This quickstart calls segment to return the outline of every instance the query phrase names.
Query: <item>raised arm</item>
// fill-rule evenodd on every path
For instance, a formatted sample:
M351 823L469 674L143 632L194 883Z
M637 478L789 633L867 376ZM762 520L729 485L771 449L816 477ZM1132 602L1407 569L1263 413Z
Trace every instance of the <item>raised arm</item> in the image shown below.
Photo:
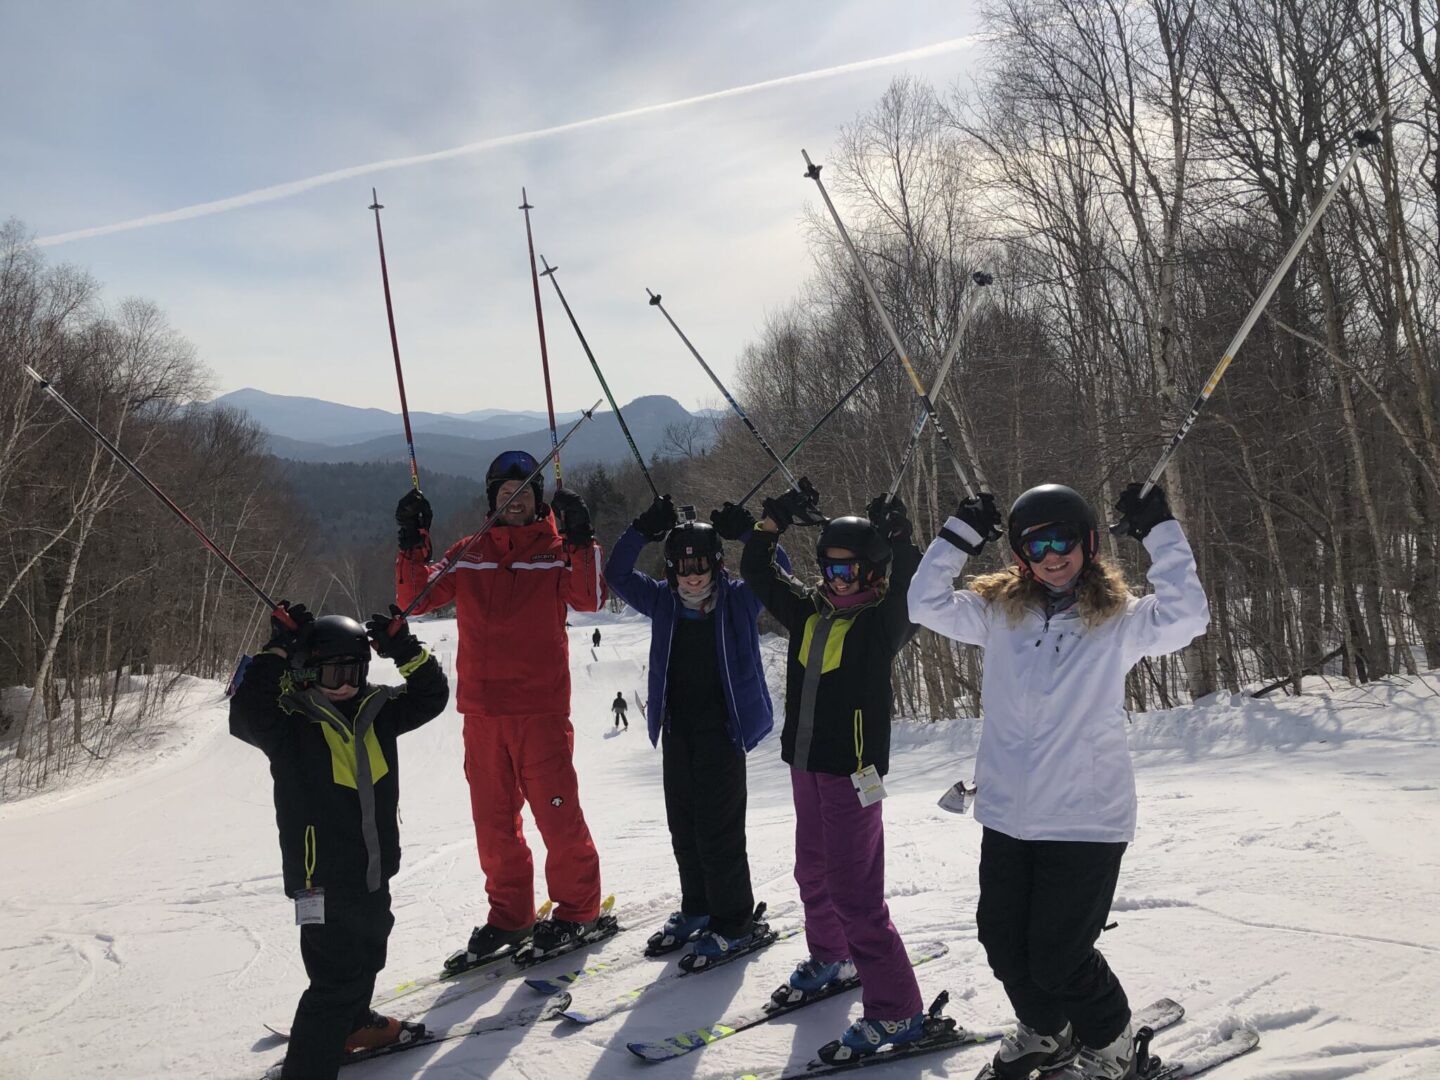
M999 534L1000 516L989 493L962 502L956 515L947 520L939 535L929 546L908 587L908 612L912 620L947 637L970 644L984 646L988 640L991 616L988 602L970 590L955 590L953 584L972 555L979 554L986 539Z

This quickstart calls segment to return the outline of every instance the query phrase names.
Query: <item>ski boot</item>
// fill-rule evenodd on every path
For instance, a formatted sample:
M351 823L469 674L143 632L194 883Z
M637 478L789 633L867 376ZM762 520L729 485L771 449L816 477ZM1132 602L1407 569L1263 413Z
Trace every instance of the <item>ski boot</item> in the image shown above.
M1134 1080L1137 1074L1135 1043L1129 1024L1115 1040L1101 1048L1093 1048L1077 1043L1077 1054L1065 1068L1058 1072L1046 1074L1048 1080Z
M458 974L484 963L510 955L519 949L531 938L534 926L508 932L487 924L482 927L474 927L465 950L454 953L444 963L444 970L451 975Z
M798 1004L806 999L822 993L837 983L847 983L856 979L857 973L853 962L848 959L828 963L809 958L799 964L786 983L774 992L771 999L774 1004L786 1006Z
M595 931L600 922L599 918L592 920L581 922L551 918L536 924L531 941L534 957L542 957L554 952L571 949Z
M895 1048L917 1041L926 1035L925 1013L921 1012L905 1019L893 1021L862 1017L849 1026L839 1040L826 1044L817 1053L817 1058L827 1064L839 1064L875 1054L884 1046Z
M423 1023L400 1020L371 1011L366 1023L349 1035L344 1048L347 1054L376 1050L395 1045L409 1043L427 1034L427 1029Z
M676 950L692 940L708 927L709 915L688 915L678 910L670 915L662 929L651 935L647 941L644 955L651 956L659 956Z
M1069 1023L1058 1034L1045 1036L1021 1022L1014 1033L1005 1036L991 1063L981 1075L996 1080L1028 1080L1034 1071L1044 1074L1066 1067L1074 1058L1077 1050Z

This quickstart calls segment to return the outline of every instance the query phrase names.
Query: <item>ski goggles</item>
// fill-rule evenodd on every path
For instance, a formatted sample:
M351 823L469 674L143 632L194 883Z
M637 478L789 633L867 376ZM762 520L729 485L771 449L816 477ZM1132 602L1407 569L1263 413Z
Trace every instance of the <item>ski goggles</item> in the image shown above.
M1021 537L1021 553L1029 563L1040 561L1049 552L1059 555L1067 555L1079 545L1081 537L1078 531L1070 526L1043 526Z
M683 556L675 560L673 564L676 576L699 576L710 572L713 568L713 563L709 556L699 555L701 556Z
M821 559L820 568L823 578L828 582L858 583L861 579L862 569L860 559L853 558L849 559Z
M524 450L513 450L504 453L497 457L492 465L490 475L491 480L516 479L526 479L539 469L539 463L534 456Z
M368 665L367 661L347 658L326 659L317 665L315 683L323 689L338 690L348 686L359 688L363 685Z

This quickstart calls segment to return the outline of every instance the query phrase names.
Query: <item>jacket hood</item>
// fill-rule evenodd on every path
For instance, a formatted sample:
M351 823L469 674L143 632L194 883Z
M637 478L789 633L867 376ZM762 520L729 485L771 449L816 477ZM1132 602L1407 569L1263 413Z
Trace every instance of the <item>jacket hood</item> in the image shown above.
M1087 627L1095 627L1124 610L1131 594L1122 571L1102 556L1097 556L1081 572L1075 609ZM1047 595L1044 586L1037 581L1022 576L1017 567L1011 566L999 572L971 577L966 584L982 598L996 605L1004 614L1010 626L1018 626L1027 609L1044 611Z

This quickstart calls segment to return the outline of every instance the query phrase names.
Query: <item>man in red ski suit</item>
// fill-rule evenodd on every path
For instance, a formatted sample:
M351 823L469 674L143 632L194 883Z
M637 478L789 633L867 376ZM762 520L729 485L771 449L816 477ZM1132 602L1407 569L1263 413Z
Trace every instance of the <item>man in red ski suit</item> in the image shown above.
M587 932L598 917L601 894L599 860L580 805L573 756L566 610L598 611L608 596L601 572L602 558L583 500L562 489L545 505L540 482L523 483L538 468L534 457L523 451L509 451L497 457L486 474L490 510L519 492L491 529L436 583L416 613L455 603L459 637L456 671L458 709L464 716L465 773L469 784L478 851L489 902L487 925L476 928L468 945L469 962L520 946L533 935L537 951L546 952ZM396 602L407 607L444 564L426 564L431 552L428 530L433 515L422 493L412 490L397 507L401 550L396 562ZM547 850L545 876L555 916L536 925L533 858L522 831L521 805L528 802ZM445 561L464 546L468 537L447 550Z

